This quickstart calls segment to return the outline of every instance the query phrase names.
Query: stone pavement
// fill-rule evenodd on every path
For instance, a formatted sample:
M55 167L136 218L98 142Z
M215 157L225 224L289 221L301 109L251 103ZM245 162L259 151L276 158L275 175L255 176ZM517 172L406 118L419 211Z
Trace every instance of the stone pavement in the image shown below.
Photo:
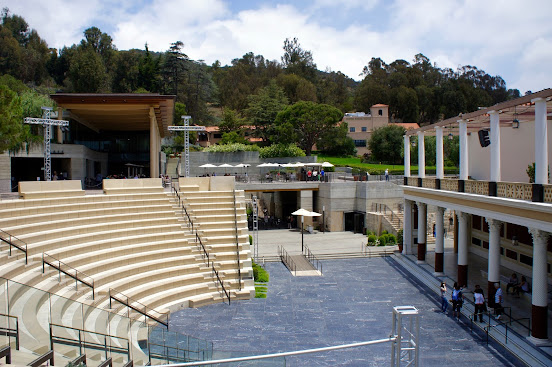
M471 366L475 365L496 366L519 366L523 365L493 342L487 346L483 335L476 331L472 332L467 325L439 312L438 300L434 292L417 282L412 281L392 257L382 258L364 258L329 260L324 261L324 274L320 277L293 277L282 263L267 263L266 268L270 274L267 298L206 306L196 309L187 309L171 314L170 330L213 341L215 350L245 352L249 355L298 350L372 340L388 337L392 326L392 307L399 305L412 305L420 309L420 366ZM292 357L287 357L287 366L376 366L389 365L391 348L388 343L351 349ZM277 237L273 243L280 243L283 238Z

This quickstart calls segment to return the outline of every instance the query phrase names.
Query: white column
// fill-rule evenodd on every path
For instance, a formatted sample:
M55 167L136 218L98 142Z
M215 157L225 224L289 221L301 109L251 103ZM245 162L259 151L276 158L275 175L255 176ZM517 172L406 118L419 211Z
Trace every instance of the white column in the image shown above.
M531 325L533 326L532 337L540 341L547 342L548 334L547 326L548 324L548 311L547 298L548 294L547 273L547 244L550 233L531 228L529 230L533 238L533 250L532 287L532 319Z
M547 124L547 118L546 113L547 111L545 99L539 98L530 101L535 103L535 178L535 184L548 184L548 167Z
M490 125L491 129L490 133L491 151L490 163L491 167L490 177L490 181L495 182L501 182L501 173L500 150L500 128L499 121L500 123L499 113L496 111L490 111Z
M470 215L466 213L460 212L458 214L458 271L457 280L460 286L467 286L468 276L468 251L469 227L468 229L469 223Z
M444 167L443 144L443 127L439 126L435 127L436 133L436 179L444 179Z
M412 219L413 201L406 199L404 199L404 214L403 221L404 219L403 226L403 254L412 254Z
M410 177L411 174L410 169L410 136L408 135L404 135L404 177Z
M424 132L420 130L417 134L418 138L418 177L423 178L425 177L425 149L424 136Z
M459 149L460 171L459 180L467 180L469 176L468 152L467 135L467 122L464 120L458 120L459 126Z
M494 283L500 281L500 229L503 222L490 218L485 218L489 228L489 247L488 270L488 282Z

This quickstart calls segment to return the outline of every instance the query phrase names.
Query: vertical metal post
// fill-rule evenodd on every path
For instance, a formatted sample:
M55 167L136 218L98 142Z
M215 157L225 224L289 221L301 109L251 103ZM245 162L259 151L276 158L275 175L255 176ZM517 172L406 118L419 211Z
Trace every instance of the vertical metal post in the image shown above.
M182 116L183 121L184 119L185 133L185 177L189 177L190 176L190 172L189 151L189 121L191 117L192 116Z
M253 194L252 198L253 224L253 257L255 261L258 261L258 255L259 257L258 250L258 215L257 196Z

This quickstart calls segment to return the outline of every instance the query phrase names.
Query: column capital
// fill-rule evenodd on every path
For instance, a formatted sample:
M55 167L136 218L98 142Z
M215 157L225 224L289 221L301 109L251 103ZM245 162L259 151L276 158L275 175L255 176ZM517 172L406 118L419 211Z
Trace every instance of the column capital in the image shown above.
M532 99L531 98L531 103L534 103L542 101L546 101L546 99L541 97L536 98Z
M419 136L424 136L425 134L425 132L423 131L418 131L416 134Z
M467 222L469 220L470 214L463 212L458 212L457 215L458 215L458 219L459 221L463 221Z
M435 126L434 129L437 130L441 130L442 131L443 130L443 126Z
M437 213L439 216L443 216L446 209L447 208L437 206L437 208L436 206Z
M493 110L486 112L490 115L498 115L499 113L499 111Z
M425 207L428 205L425 203L420 201L416 201L416 205L419 207Z
M548 232L544 231L534 228L530 228L528 229L531 234L533 238L533 243L539 242L545 244L548 240L548 239L551 234Z
M489 229L497 230L501 230L500 229L503 224L503 222L492 218L489 218L485 217L485 221L486 221L489 227Z

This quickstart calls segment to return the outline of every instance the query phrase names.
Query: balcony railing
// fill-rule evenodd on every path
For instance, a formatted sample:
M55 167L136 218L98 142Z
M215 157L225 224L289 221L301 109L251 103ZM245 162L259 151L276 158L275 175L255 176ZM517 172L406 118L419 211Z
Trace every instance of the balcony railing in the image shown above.
M497 182L478 180L460 180L457 178L449 178L437 179L434 177L427 177L423 178L415 177L409 177L405 179L405 186L421 187L446 191L461 192L487 196L515 199L537 202L552 203L552 185L542 185L529 183L509 182Z

